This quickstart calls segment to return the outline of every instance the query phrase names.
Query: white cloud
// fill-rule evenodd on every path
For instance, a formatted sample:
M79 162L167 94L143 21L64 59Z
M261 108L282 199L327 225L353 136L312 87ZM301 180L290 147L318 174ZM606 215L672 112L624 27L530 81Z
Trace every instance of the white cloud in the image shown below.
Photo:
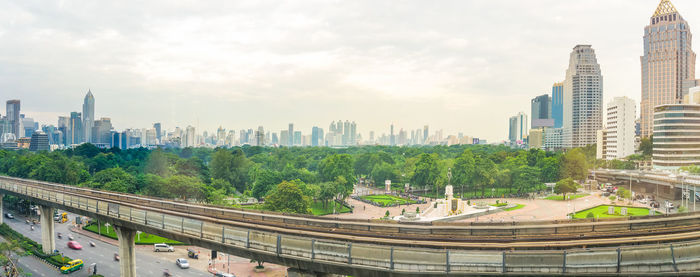
M530 98L548 92L552 83L563 79L570 49L578 43L591 43L596 50L605 76L605 98L624 95L639 99L639 60L643 27L656 6L657 0L524 1L512 0L480 1L228 1L147 1L94 2L69 0L54 2L30 0L16 2L0 1L0 100L19 97L27 114L47 123L55 123L55 114L64 114L80 109L84 92L90 87L96 95L98 116L109 116L118 128L141 127L160 121L170 128L195 124L210 130L221 125L231 129L251 128L261 124L276 131L290 122L309 130L312 125L325 127L331 120L348 119L357 121L362 132L376 130L380 135L392 121L405 129L415 129L429 123L432 128L478 136L494 141L505 138L508 116L522 110L528 112ZM700 26L700 4L689 0L674 0L676 6L692 26Z

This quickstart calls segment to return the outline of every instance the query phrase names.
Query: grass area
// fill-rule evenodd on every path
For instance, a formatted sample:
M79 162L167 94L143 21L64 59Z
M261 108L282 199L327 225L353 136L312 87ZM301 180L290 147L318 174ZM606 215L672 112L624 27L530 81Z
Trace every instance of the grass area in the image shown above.
M594 218L602 218L619 217L623 217L621 214L621 206L614 206L614 214L608 214L608 208L611 205L602 205L591 208L585 210L577 211L574 218L579 219L587 218L588 214L591 213L593 214ZM649 215L649 208L627 207L627 216L644 216ZM661 213L656 212L657 215Z
M313 215L318 216L332 214L333 212L333 205L335 205L336 214L337 213L346 213L351 212L350 208L337 202L333 201L328 203L326 208L324 210L323 203L320 201L316 202L312 202L311 206L311 210L313 214Z
M333 207L330 201L324 210L322 201L318 201L316 202L312 202L310 207L313 215L316 216L321 216L331 214L333 213ZM339 203L334 201L333 203L336 205L336 213L347 213L352 212L350 208ZM262 204L253 204L249 205L241 205L240 208L252 210L266 210Z
M173 240L150 234L146 233L142 233L137 236L135 243L142 245L149 245L159 243L165 243L171 245L182 245L183 243ZM96 223L90 223L82 229L98 234L96 233L102 234L100 235L114 239L117 239L117 235L112 226L107 227L105 224L101 224L101 229L98 233L98 226Z
M507 203L498 203L494 204L489 205L495 207L501 207L506 206L509 204Z
M360 198L364 200L370 201L378 204L381 206L386 206L398 204L402 205L407 204L412 204L416 203L416 201L409 199L395 196L391 195L367 195L365 196L361 196Z
M516 204L516 206L504 209L504 211L512 211L516 210L521 209L526 206L522 204Z
M590 195L586 193L582 193L584 194L577 194L571 195L573 194L567 194L567 198L570 200L572 200ZM563 196L561 195L554 195L543 198L547 200L552 200L561 201L563 200Z
M492 188L486 188L484 191L484 197L497 198L508 197L512 193L516 193L516 191L509 191L508 188L495 188L493 191ZM459 186L454 186L454 198L460 198L469 199L480 198L482 195L481 191L465 191L462 198L462 194L463 193L459 192L460 188ZM425 197L436 198L434 190L429 191L431 192L419 193L418 195ZM444 189L438 193L438 198L445 198ZM546 187L542 186L532 191L542 190ZM527 192L532 192L531 190Z

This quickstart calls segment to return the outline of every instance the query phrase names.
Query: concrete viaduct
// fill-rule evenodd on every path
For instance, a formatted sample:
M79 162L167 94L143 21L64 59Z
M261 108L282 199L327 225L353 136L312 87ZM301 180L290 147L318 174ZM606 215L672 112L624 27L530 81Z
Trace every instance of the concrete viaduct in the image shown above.
M137 230L235 255L290 267L289 276L327 276L333 274L360 276L416 276L519 275L671 275L700 273L700 213L603 220L549 221L499 223L438 223L426 224L371 220L345 220L244 210L203 205L88 189L23 179L0 177L0 193L28 199L42 207L42 247L48 254L55 249L52 215L56 208L95 218L115 225L119 240L121 276L136 277L135 266L134 238Z

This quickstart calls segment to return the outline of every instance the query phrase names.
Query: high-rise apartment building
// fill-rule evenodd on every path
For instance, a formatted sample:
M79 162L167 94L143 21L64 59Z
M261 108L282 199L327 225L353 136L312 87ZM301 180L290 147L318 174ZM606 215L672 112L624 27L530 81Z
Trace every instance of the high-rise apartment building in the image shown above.
M510 117L509 122L509 140L511 144L516 145L522 144L528 136L529 126L528 116L524 112L520 112L515 116Z
M563 144L564 148L582 147L588 145L596 143L596 132L603 128L603 120L602 116L603 104L603 77L601 73L600 65L598 64L595 52L591 45L576 45L570 55L569 67L566 72L566 77L563 91L564 95L563 108Z
M294 130L293 123L290 123L288 127L288 133L289 137L288 138L288 142L287 146L294 146Z
M84 102L82 108L83 112L82 113L82 121L83 125L82 128L83 132L82 137L85 140L81 142L93 142L93 130L95 118L94 113L95 109L94 104L95 106L95 100L93 95L90 90L89 90L84 99Z
M635 133L636 105L633 99L626 97L615 97L612 101L607 104L606 113L606 127L602 134L603 140L603 144L599 146L604 159L608 160L621 159L633 154L635 150Z
M104 146L108 146L111 141L111 132L113 128L110 118L102 118L95 121L92 133L93 137L91 140L93 144L100 144Z
M8 122L10 129L5 131L5 132L14 134L16 139L21 138L23 130L21 130L20 125L21 125L20 120L20 100L8 100L6 103L6 119Z
M680 103L686 91L684 91L684 84L694 85L696 55L692 50L692 34L687 21L682 18L680 14L669 0L662 0L650 20L650 24L645 27L643 40L644 44L644 55L640 57L641 63L642 86L641 97L641 137L648 137L653 134L653 118L655 106Z
M563 82L558 82L560 83L556 83L552 86L552 90L551 101L552 105L551 114L554 121L554 128L562 128L563 124Z
M675 170L685 166L700 165L700 144L698 138L700 135L700 123L697 118L700 118L700 101L700 87L689 89L689 95L686 96L685 104L671 104L656 106L655 108L653 134L653 154L652 161L654 168L665 170Z
M289 132L288 130L281 130L280 133L280 145L285 146L292 146L288 144L290 140Z
M301 131L296 131L294 132L293 141L293 146L301 146L302 144L302 135Z
M153 127L156 131L156 138L159 144L162 144L162 127L161 123L155 123L154 122Z

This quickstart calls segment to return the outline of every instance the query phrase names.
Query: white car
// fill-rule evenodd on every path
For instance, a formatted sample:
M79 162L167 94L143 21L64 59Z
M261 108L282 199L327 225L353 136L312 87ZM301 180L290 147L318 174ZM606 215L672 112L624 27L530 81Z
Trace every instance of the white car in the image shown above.
M178 258L176 261L176 265L182 269L185 269L189 268L189 263L186 259L182 258Z
M171 246L167 244L161 243L159 244L154 244L154 251L157 252L174 252L174 247Z

